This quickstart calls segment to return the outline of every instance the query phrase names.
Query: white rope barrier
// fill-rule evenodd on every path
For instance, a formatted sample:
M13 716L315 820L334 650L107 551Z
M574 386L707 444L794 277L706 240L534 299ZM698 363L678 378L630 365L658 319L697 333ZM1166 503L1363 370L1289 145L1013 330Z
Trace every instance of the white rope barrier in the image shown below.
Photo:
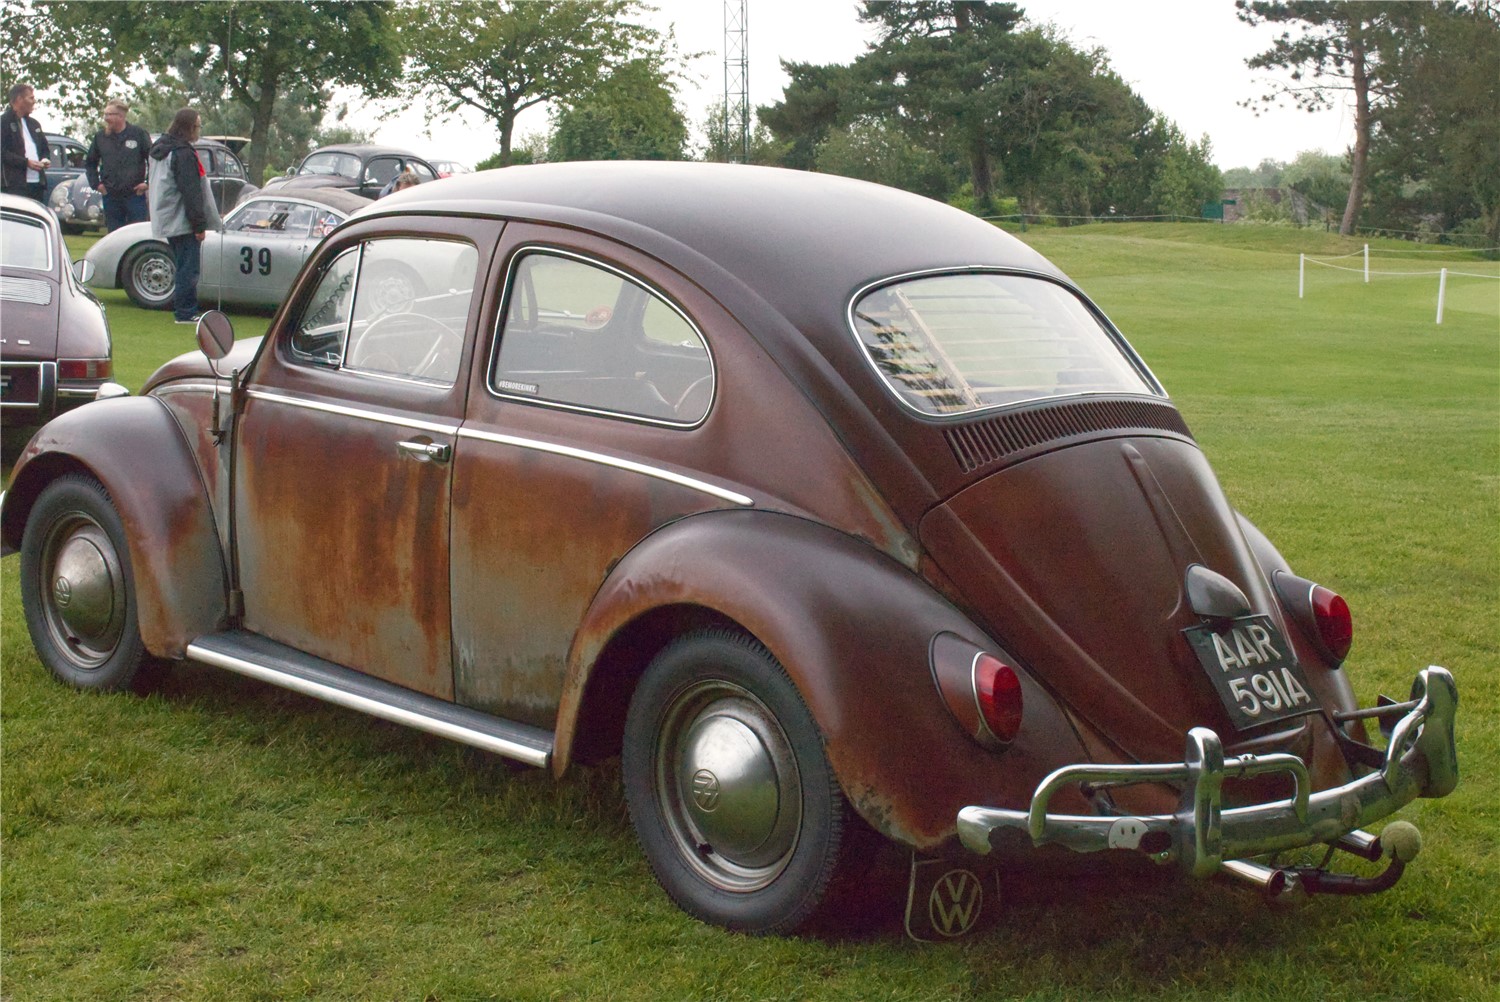
M1458 271L1444 267L1436 271L1394 271L1372 270L1369 265L1370 248L1366 244L1363 250L1322 260L1308 257L1306 253L1299 253L1298 298L1305 299L1305 278L1307 265L1311 264L1331 270L1363 275L1364 283L1369 284L1371 275L1386 277L1420 277L1437 275L1439 279L1435 324L1441 325L1443 321L1447 285L1449 275L1495 280L1500 280L1500 274L1487 274ZM1363 254L1363 268L1347 267L1330 263L1332 261L1346 259Z

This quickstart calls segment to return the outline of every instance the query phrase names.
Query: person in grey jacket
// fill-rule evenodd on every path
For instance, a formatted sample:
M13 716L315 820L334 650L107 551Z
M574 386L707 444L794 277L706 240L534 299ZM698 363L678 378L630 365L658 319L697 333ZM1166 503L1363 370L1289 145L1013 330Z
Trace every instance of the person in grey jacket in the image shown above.
M173 308L175 322L185 324L197 323L199 312L196 290L200 268L200 246L208 229L221 229L222 224L207 178L193 146L201 133L201 118L195 109L185 108L178 111L167 131L150 147L148 189L152 230L154 236L167 242L172 251L175 265Z

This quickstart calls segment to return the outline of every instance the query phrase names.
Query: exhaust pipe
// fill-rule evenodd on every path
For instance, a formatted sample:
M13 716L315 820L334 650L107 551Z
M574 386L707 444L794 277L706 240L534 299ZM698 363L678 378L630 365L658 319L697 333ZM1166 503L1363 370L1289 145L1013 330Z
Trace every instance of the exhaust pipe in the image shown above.
M1408 822L1398 821L1390 823L1378 838L1361 831L1352 832L1336 841L1333 846L1374 861L1387 856L1391 861L1383 872L1373 877L1331 873L1320 867L1295 867L1273 868L1241 860L1225 861L1220 870L1259 889L1267 903L1276 906L1294 903L1314 894L1357 895L1378 893L1395 885L1402 875L1406 864L1420 853L1422 840L1419 831Z

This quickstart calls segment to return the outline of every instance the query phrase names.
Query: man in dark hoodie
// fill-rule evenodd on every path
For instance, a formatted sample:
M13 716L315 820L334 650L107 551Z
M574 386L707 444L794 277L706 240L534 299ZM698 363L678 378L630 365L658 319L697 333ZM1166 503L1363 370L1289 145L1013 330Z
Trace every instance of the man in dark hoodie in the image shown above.
M208 229L221 229L222 224L207 178L193 146L201 132L201 121L197 110L185 108L178 111L167 131L151 146L148 183L150 213L153 235L166 241L172 250L175 268L173 308L175 321L180 324L195 324L199 314L196 291L200 268L200 246Z
M144 221L148 218L146 193L147 158L151 140L143 128L127 121L128 108L122 100L112 99L104 106L104 128L94 136L85 158L86 172L90 186L101 193L107 229L113 231L129 223Z

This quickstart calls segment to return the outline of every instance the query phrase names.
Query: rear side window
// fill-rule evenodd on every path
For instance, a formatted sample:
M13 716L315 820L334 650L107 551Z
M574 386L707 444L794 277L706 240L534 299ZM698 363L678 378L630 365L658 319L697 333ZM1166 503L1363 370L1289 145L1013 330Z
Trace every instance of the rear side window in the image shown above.
M1157 393L1147 376L1132 363L1116 340L1078 297L1060 285L1034 277L993 273L964 273L915 278L879 287L858 299L850 309L853 328L879 375L904 404L923 415L948 416L1044 398L1091 393Z
M516 260L509 281L506 308L490 386L496 394L564 407L641 418L660 423L694 425L705 417L713 398L714 380L712 361L705 339L684 313L646 285L613 268L584 259L552 252L526 252Z
M0 224L0 266L46 271L51 269L51 256L47 230L41 222L18 213L5 213Z

